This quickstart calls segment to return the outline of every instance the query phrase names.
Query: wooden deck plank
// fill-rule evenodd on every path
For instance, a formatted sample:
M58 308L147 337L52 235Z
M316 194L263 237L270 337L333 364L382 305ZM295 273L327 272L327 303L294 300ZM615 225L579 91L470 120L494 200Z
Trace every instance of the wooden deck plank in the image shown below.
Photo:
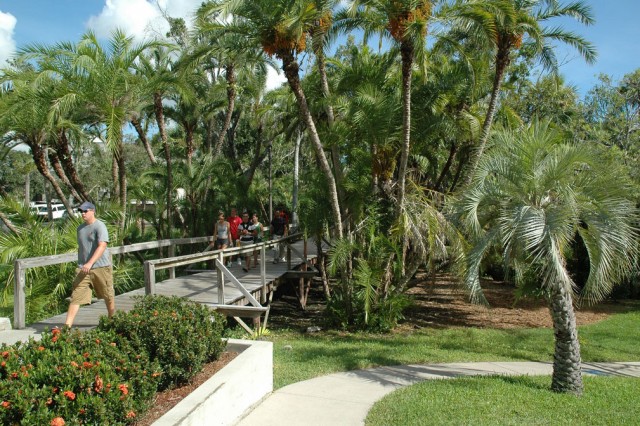
M217 273L213 271L199 272L191 271L188 275L181 276L156 283L156 294L161 295L183 297L199 303L218 303ZM102 299L96 302L81 307L74 322L74 328L87 329L97 326L100 317L107 314L106 308ZM241 266L234 264L229 269L247 290L259 300L259 295L262 289L260 273L260 266L250 269L248 273L243 271ZM267 289L277 286L277 281L284 276L288 270L286 262L273 264L272 261L271 252L267 252L266 272L265 274ZM144 287L116 296L116 310L128 312L133 308L136 296L144 296ZM244 296L229 280L225 280L225 304L230 305L236 304L241 306L248 304ZM66 318L66 313L64 313L28 326L40 331L63 325ZM303 260L292 253L291 265L293 269L303 264ZM316 257L315 245L308 244L308 260ZM302 253L302 240L293 245Z

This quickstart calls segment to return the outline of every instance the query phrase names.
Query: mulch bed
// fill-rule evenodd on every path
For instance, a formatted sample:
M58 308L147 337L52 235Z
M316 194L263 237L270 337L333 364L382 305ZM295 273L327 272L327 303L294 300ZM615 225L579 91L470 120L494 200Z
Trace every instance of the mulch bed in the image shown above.
M223 352L218 360L205 364L203 370L194 377L190 383L176 388L158 392L154 401L149 411L136 422L136 426L149 426L176 405L184 398L206 381L235 358L239 354L235 352Z

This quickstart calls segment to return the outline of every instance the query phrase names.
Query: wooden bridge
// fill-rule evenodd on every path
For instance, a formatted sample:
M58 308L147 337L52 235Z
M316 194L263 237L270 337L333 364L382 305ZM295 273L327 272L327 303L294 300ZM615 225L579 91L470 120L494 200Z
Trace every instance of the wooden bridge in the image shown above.
M255 324L266 327L269 314L269 305L276 288L283 283L294 281L302 309L304 308L312 277L317 274L314 264L317 256L316 243L310 244L299 234L277 240L222 250L206 250L200 253L178 256L174 256L176 245L209 242L211 237L165 240L109 248L111 255L168 247L168 257L144 261L145 287L116 296L116 310L130 311L133 307L136 297L151 294L182 297L208 306L226 315L234 317L248 332L253 331L241 318L254 318ZM14 329L25 328L25 271L31 268L77 261L77 253L15 260ZM102 299L81 308L74 322L74 327L85 329L96 327L100 315L106 315L106 308ZM40 332L47 328L63 325L66 317L64 313L28 326ZM269 252L279 244L286 245L286 261L274 264ZM253 261L254 251L259 255L259 267L244 271L244 256L249 255ZM156 271L169 269L169 279L156 283ZM226 259L237 256L242 257L242 267L234 263L229 267L225 266ZM181 276L176 276L176 268L186 266ZM213 269L195 269L204 265Z

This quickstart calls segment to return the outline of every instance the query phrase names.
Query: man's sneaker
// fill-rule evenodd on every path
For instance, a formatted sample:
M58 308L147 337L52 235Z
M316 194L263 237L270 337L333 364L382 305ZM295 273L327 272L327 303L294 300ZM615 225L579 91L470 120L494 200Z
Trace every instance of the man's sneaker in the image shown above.
M285 259L284 257L280 259L280 262L286 262L286 257Z
M242 266L242 262L241 259L238 259L237 262L238 266Z

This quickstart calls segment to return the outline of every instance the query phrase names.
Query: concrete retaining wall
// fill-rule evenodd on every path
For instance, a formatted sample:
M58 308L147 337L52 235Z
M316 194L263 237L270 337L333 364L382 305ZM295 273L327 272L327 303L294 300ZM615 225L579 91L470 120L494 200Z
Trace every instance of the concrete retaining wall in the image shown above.
M237 357L168 412L154 423L154 426L169 426L179 425L183 426L218 425L232 425L238 421L273 390L273 350L271 342L229 339L227 350L240 353Z

